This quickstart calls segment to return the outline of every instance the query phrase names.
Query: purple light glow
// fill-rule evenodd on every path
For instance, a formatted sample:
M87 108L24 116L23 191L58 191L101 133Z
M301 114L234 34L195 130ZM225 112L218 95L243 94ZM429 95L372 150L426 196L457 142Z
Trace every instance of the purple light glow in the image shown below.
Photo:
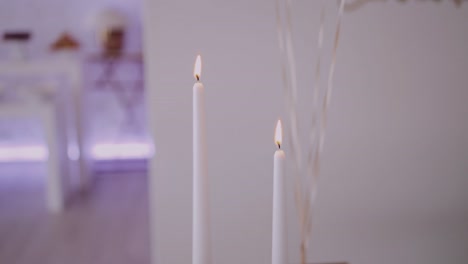
M46 146L36 145L29 146L16 146L0 147L0 162L26 161L45 161L48 157L48 152Z
M130 143L119 143L113 144L103 143L94 145L91 152L94 159L98 160L121 159L141 159L151 157L153 153L153 150L150 144L146 143L139 143L134 142Z
M152 145L148 143L134 142L129 143L117 143L113 144L109 143L99 143L94 145L91 150L91 155L93 159L98 160L132 159L145 159L151 157L153 153ZM1 146L0 149L0 162L29 161L45 161L48 157L47 147L40 145L30 145L28 146L7 146L9 147ZM75 150L69 151L68 155L73 159L77 157ZM70 151L74 155L71 155Z

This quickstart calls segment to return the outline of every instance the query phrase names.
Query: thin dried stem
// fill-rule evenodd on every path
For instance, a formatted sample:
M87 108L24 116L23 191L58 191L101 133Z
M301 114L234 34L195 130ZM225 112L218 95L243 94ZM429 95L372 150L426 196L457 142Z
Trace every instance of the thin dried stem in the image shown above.
M361 8L367 4L373 2L387 2L387 0L355 0L351 1L347 1L349 2L345 5L345 9L343 9L347 12L349 12L357 10ZM453 0L453 1L458 8L460 7L465 0ZM402 3L406 2L410 2L408 0L404 0L404 1L401 0L397 1ZM425 2L429 2L431 1L424 0L420 0L418 1ZM442 0L434 0L431 2L439 2Z
M294 162L295 188L295 198L301 235L301 263L307 263L307 250L312 230L312 208L315 201L317 190L317 182L320 169L320 159L323 148L325 129L327 125L327 110L330 103L331 92L333 87L333 79L336 60L336 51L338 46L341 24L341 19L343 12L345 0L341 0L341 2L333 49L333 53L327 85L325 89L323 100L320 106L318 104L320 92L321 62L321 56L323 44L324 20L325 12L323 7L320 18L320 26L318 36L318 57L315 72L314 89L313 94L312 125L309 138L308 153L306 161L307 167L305 171L302 168L302 151L299 136L299 121L297 113L298 107L297 102L298 96L296 65L292 29L292 18L291 13L292 0L276 0L276 13L278 38L281 55L282 76L287 110L289 114L290 123L289 128L289 138L292 158ZM285 20L283 24L281 13L282 1L286 1L283 4L285 11ZM306 177L301 177L303 171Z

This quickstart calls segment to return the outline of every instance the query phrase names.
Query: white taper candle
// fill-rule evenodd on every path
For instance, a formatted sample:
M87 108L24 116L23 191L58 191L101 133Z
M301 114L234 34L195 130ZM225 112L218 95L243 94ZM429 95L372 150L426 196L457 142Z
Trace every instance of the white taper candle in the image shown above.
M192 264L211 264L211 242L210 219L209 188L209 182L207 168L207 149L205 116L204 93L204 85L199 81L201 72L201 58L197 55L194 72L194 76L197 81L193 87L193 225Z
M285 170L285 154L283 150L281 150L282 132L281 121L278 120L275 133L275 143L277 144L278 148L274 155L274 167L273 190L273 212L272 235L272 264L288 264L287 245L286 216L286 197L284 172Z

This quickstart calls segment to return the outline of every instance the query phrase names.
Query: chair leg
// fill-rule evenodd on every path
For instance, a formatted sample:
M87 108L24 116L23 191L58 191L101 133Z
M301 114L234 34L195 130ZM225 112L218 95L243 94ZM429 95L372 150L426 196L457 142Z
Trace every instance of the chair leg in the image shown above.
M42 115L43 122L46 138L48 149L47 172L46 186L47 200L47 206L50 211L54 213L62 212L64 205L64 197L63 186L60 167L60 159L58 145L58 140L56 128L56 117L54 113L55 110L52 105L49 107L44 107Z

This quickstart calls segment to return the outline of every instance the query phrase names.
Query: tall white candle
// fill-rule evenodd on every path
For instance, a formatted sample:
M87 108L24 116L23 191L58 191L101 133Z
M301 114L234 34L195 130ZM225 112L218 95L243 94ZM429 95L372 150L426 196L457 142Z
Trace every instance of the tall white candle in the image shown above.
M201 66L201 57L197 56L194 69L194 77L197 80L193 87L193 228L193 237L192 252L193 264L211 264L211 243L210 220L209 195L209 182L207 170L207 154L205 117L204 94L204 85L200 82Z
M273 190L273 208L272 241L272 264L288 264L287 245L286 218L286 213L285 198L286 198L284 173L285 169L285 154L283 150L281 150L282 134L282 128L281 121L278 120L275 133L275 142L278 147L274 155L274 167Z

